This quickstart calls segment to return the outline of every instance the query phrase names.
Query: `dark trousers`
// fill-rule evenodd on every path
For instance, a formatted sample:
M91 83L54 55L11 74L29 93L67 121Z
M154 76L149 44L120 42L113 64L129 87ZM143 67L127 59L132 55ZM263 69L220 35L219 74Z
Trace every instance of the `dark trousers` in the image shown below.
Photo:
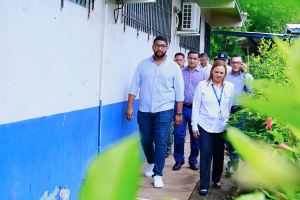
M155 113L145 112L138 112L137 120L139 125L141 141L142 147L144 151L148 164L155 164L153 171L155 176L156 175L162 176L163 174L162 172L165 164L165 160L167 148L168 133L171 121L174 113L173 109L169 110Z
M193 136L193 133L191 124L191 120L192 108L189 108L183 107L182 111L183 119L182 124L177 127L175 124L173 133L174 135L174 157L175 161L180 163L185 162L184 151L184 145L186 133L186 124L188 124L190 136L190 150L191 148L189 159L189 163L198 163L197 158L199 154L199 140Z
M236 170L237 170L239 162L239 156L236 152L235 154L235 150L230 143L229 141L228 143L229 153L230 161L228 163L228 168L233 167L235 171ZM237 106L233 106L231 109L231 114L233 114L242 109L241 107ZM239 128L243 126L243 122L242 122L238 124L234 126L238 128Z
M209 133L202 128L198 124L198 128L200 133L199 139L200 147L200 190L209 188L211 163L213 157L213 164L212 181L216 183L219 182L223 171L224 157L224 144L225 146L224 132L220 133Z

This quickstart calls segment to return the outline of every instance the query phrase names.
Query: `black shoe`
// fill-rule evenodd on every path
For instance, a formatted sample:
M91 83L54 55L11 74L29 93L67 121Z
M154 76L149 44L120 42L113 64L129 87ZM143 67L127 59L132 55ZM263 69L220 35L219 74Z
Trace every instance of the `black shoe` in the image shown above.
M199 165L198 167L197 163L189 163L191 169L194 170L199 170Z
M172 149L171 148L167 148L166 157L167 159L171 153L172 155Z
M173 167L173 170L179 170L181 167L185 162L180 163L178 162L177 161Z

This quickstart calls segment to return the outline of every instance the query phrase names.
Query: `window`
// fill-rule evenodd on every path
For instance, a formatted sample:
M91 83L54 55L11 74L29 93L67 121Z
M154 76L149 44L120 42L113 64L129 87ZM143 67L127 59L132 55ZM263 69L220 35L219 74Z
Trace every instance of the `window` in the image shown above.
M200 36L180 36L180 47L183 48L191 50L195 50L200 51Z
M147 33L156 37L157 36L162 35L167 38L170 43L171 41L171 29L172 7L172 0L157 0L156 3L151 3L129 4L124 4L123 9L123 14L124 32L127 25L136 29L138 35L140 31Z
M211 29L210 25L206 22L205 23L205 34L204 38L205 36L205 40L204 43L205 41L204 51L209 57L210 55L210 41L211 33Z
M68 0L70 1L77 4L82 6L85 7L86 7L86 0Z

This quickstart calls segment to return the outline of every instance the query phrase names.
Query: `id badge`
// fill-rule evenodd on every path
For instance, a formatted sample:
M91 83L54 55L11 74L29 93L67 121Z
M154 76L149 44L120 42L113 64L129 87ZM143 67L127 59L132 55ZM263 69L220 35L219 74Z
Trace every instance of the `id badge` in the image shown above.
M222 114L221 107L219 107L219 111L218 115L219 113L219 118L220 120L224 119L223 112Z

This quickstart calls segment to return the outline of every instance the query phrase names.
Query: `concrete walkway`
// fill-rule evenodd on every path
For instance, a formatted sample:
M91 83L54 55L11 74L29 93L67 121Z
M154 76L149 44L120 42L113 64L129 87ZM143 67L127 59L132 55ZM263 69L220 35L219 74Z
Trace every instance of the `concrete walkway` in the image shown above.
M187 134L185 146L185 158L186 162L179 171L173 171L172 168L175 163L175 161L172 154L166 159L163 178L164 186L163 188L153 188L153 179L150 177L143 177L142 183L140 190L139 190L137 199L142 200L166 200L170 197L179 199L180 200L194 200L198 199L209 200L228 199L232 199L237 196L240 191L235 181L223 175L221 179L222 189L216 189L212 187L212 182L208 195L204 196L200 196L198 193L200 189L199 181L200 177L199 172L189 169L188 158L190 151L189 133ZM225 153L224 170L224 175L226 169L229 158ZM141 169L141 173L144 173L149 163L145 162Z

